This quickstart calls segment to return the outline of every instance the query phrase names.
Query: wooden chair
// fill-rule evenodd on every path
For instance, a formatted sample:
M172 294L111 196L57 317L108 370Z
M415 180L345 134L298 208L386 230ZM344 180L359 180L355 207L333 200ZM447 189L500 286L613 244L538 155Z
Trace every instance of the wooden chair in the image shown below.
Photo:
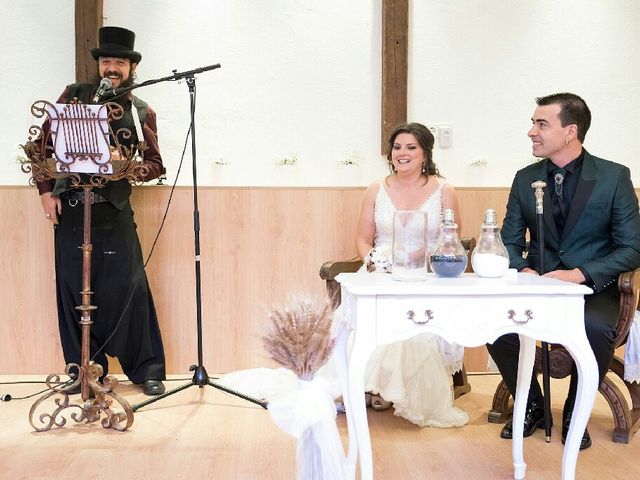
M624 381L624 360L615 355L608 372L598 389L605 398L613 414L615 427L613 434L613 441L619 443L628 443L640 426L640 385ZM619 318L617 327L615 348L625 345L628 335L638 304L640 290L640 269L620 274L618 281L620 296ZM502 381L498 386L493 397L492 408L488 416L489 423L502 423L506 421L513 407L506 384ZM549 358L551 378L564 378L570 374L573 361L569 353L559 345L551 345ZM630 409L625 397L618 387L610 377L611 373L616 375L624 384L633 403ZM536 352L535 368L537 373L541 373L541 351L539 347Z
M319 275L326 283L326 287L334 310L337 308L341 300L340 284L334 279L338 274L356 272L362 265L362 259L358 257L347 261L329 261L324 263L320 269ZM470 391L471 387L468 382L465 368L463 366L462 370L453 374L454 396L456 398ZM468 259L467 272L472 272L471 261L471 253L476 244L475 238L471 237L463 237L461 241L467 253Z

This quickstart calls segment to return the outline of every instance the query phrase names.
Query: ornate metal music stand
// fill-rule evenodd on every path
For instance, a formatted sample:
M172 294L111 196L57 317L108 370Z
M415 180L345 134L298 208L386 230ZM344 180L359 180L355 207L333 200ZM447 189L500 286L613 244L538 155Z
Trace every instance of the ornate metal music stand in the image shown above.
M83 243L80 247L82 251L82 304L76 307L81 313L80 323L82 332L81 365L70 363L65 367L65 374L72 378L72 382L60 385L60 374L50 374L46 380L48 391L33 404L29 413L30 424L37 431L48 431L54 426L63 427L67 420L62 414L65 409L76 409L70 417L77 422L96 422L104 412L107 416L100 421L103 427L124 431L133 424L133 411L127 400L114 391L118 384L116 377L107 376L101 383L99 379L103 372L102 366L90 360L90 341L91 311L98 307L91 305L91 208L93 201L93 189L103 187L110 181L125 179L138 184L148 170L134 155L136 151L142 152L147 148L142 138L134 149L119 143L118 138L130 138L132 132L123 128L114 133L110 123L123 117L124 110L116 102L99 105L82 104L75 98L71 104L55 104L42 100L37 101L30 107L34 117L45 119L42 127L34 125L30 127L28 142L22 147L29 159L21 165L23 172L31 174L30 185L51 179L69 179L71 186L83 190ZM52 397L56 407L52 413L42 413L37 417L39 424L34 423L34 418L45 401ZM80 385L82 404L70 402L69 392ZM122 407L115 412L112 408L114 401ZM78 372L74 379L74 369ZM112 138L116 145L110 144Z

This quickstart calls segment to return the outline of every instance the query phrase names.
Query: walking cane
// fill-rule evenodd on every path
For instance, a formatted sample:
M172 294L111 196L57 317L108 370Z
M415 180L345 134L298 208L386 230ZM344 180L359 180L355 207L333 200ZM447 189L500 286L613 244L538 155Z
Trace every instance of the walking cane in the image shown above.
M538 271L539 275L545 274L545 251L544 236L543 199L545 182L538 180L531 185L535 191L536 203L536 221L539 251L539 260ZM551 434L551 412L550 389L550 379L549 350L547 342L541 342L542 356L542 367L544 400L544 412L545 434L546 442L550 444Z

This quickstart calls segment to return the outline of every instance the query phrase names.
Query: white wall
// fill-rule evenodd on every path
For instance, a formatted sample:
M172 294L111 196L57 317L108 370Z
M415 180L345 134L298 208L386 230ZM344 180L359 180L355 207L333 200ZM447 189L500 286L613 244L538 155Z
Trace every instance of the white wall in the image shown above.
M379 154L380 100L381 1L301 0L230 0L152 1L104 0L105 25L127 26L137 33L136 47L144 56L138 70L141 81L220 62L223 68L197 76L197 110L198 180L200 185L365 185L387 172ZM536 96L567 90L583 95L595 117L585 145L593 153L631 166L636 185L640 185L640 165L635 157L640 141L634 131L640 120L640 57L636 51L640 41L640 2L633 0L548 0L526 1L474 0L413 0L410 13L409 119L426 123L446 123L453 127L453 148L436 149L434 157L444 175L457 186L509 186L515 170L532 161L527 133ZM74 77L74 1L0 0L5 16L0 37L0 50L5 66L0 73L7 114L0 127L0 184L23 185L28 180L16 165L17 144L25 140L31 120L27 109L36 98L54 98ZM161 147L171 182L175 176L188 125L189 99L185 83L167 82L136 91L158 111ZM191 185L190 148L178 184ZM297 157L295 167L275 166L279 160ZM359 163L354 167L339 163L354 159ZM476 159L487 163L484 167L471 166Z
M515 171L532 161L530 142L526 135L535 106L535 97L569 90L583 97L591 108L593 120L584 145L591 153L630 166L636 186L640 186L640 136L637 132L640 122L640 54L640 2L633 0L573 0L501 1L497 0L423 1L414 0L411 4L411 22L409 116L417 121L450 124L453 130L453 148L435 150L434 158L442 173L455 185L492 186L509 186ZM477 160L486 161L486 167L471 166Z
M0 117L0 185L26 185L29 177L21 171L16 159L18 155L23 155L18 145L27 141L28 129L34 122L29 108L36 99L57 99L65 85L72 82L75 77L75 59L74 0L45 1L41 0L25 0L17 2L10 0L0 0L0 10L2 14L2 28L0 32L0 56L2 63L0 70L0 91L2 95L2 105Z
M144 79L168 76L173 68L182 71L217 63L222 65L221 69L197 76L197 108L198 184L260 185L322 185L363 183L359 172L369 170L370 162L383 171L379 158L380 78L380 8L377 2L255 0L199 1L179 2L164 0L149 2L131 2L127 0L107 0L105 4L105 24L128 26L137 33L137 45L143 55L138 77ZM187 85L170 82L147 88L138 94L158 109L162 151L169 166L169 180L173 177L188 126L189 100ZM360 160L360 168L341 167L339 162L355 154ZM276 162L296 156L297 166L276 166ZM180 183L191 184L189 169L181 174Z

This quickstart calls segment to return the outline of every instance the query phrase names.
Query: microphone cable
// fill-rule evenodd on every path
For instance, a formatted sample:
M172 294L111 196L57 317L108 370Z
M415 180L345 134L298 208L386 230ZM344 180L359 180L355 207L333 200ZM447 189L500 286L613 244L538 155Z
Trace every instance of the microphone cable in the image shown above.
M135 280L131 292L125 305L123 311L115 325L112 332L91 357L91 361L95 360L96 356L103 350L116 333L128 310L140 280L144 274L145 269L151 258L160 235L164 227L177 183L183 163L186 150L191 133L191 123L187 132L180 160L174 181L172 185L167 203L162 220L149 252L147 258L142 267L138 271L135 276Z
M47 388L31 394L23 396L15 397L8 393L0 394L0 402L8 402L12 400L23 400L28 399L51 390ZM0 382L0 385L46 384L46 381L28 381L20 381ZM164 382L183 382L191 380L191 378L174 378L170 379L165 379ZM76 380L73 378L63 382L52 382L56 385L63 387ZM118 380L118 384L128 383L132 383L131 380ZM210 378L214 380L219 380L220 377L210 375Z
M8 402L12 400L23 400L28 399L41 394L50 390L51 389L47 388L26 396L14 397L7 393L0 395L0 401L4 402ZM0 382L0 385L8 385L31 384L45 384L47 381L12 381L10 382ZM62 387L63 387L74 382L75 380L73 377L68 380L63 382L52 382L54 383Z

